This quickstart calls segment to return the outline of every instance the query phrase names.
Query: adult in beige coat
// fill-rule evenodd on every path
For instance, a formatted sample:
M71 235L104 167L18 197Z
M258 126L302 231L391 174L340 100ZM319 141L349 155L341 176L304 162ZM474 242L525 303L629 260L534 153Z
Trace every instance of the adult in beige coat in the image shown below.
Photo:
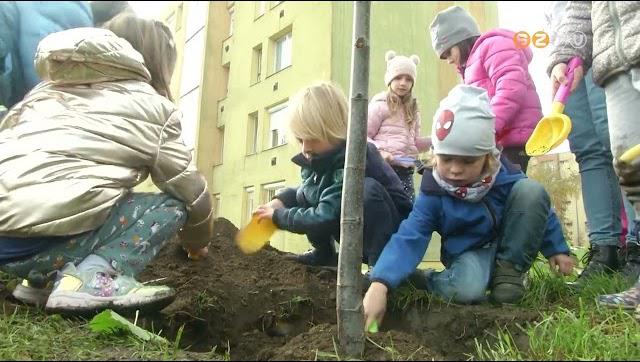
M122 309L159 308L173 300L174 290L164 286L143 286L133 278L157 253L165 242L178 232L183 246L193 259L204 256L212 236L212 205L206 182L194 165L191 153L181 141L180 112L171 101L169 84L175 63L176 51L170 30L162 23L123 13L105 25L106 29L82 28L51 34L40 43L36 58L36 67L44 82L37 86L0 121L0 268L26 279L13 295L26 302L45 303L48 310L67 312L84 312L109 308ZM149 176L163 193L157 194L134 194L131 189ZM64 266L51 293L42 287Z

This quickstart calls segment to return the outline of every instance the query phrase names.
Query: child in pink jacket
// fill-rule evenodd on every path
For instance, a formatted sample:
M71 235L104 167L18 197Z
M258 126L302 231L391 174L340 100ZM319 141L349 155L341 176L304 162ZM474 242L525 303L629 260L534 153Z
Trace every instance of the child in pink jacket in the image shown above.
M518 49L514 42L514 32L503 29L494 29L481 34L473 17L462 7L453 6L437 14L430 26L432 46L439 57L451 64L455 65L465 84L484 88L489 94L491 107L496 119L496 141L503 149L503 153L513 162L519 164L525 173L529 159L524 150L525 144L542 115L540 101L533 81L527 68L533 56L530 48Z
M384 55L387 62L387 70L384 79L388 89L374 96L368 106L368 124L367 131L368 141L376 146L384 159L390 164L402 182L404 190L413 202L415 197L413 178L418 153L427 151L430 146L429 137L420 137L420 116L416 99L412 95L412 91L417 75L416 66L421 62L417 54L409 57L398 55L391 50Z

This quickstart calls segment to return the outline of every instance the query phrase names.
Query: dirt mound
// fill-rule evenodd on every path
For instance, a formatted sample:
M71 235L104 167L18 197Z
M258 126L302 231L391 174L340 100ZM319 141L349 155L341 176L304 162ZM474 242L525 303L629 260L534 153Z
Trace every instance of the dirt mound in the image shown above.
M141 281L162 279L158 282L177 288L177 299L158 315L149 317L144 321L147 328L162 329L169 338L175 338L180 328L184 326L181 344L192 351L210 351L215 345L218 352L229 352L232 360L266 360L335 359L334 338L337 345L336 314L336 270L306 267L286 258L286 253L268 247L253 255L243 255L232 242L237 228L227 220L219 218L215 226L217 234L211 245L209 255L203 260L189 261L175 239L167 246L139 277ZM380 333L368 336L365 358L369 360L412 359L467 359L475 350L476 337L480 343L495 339L496 329L505 326L509 327L518 345L526 348L527 339L515 325L538 318L536 313L517 308L499 308L487 305L471 306L453 306L435 302L426 308L387 313Z
M336 295L335 283L336 275L333 271L317 268L310 268L286 259L285 254L269 246L254 255L245 255L240 252L232 240L238 229L227 220L220 218L215 223L216 236L211 245L209 255L204 259L197 261L189 261L174 239L145 270L139 277L141 281L165 278L158 282L177 288L177 299L161 312L160 318L151 319L157 331L159 325L170 335L175 335L180 327L184 324L183 343L195 350L206 351L217 345L217 350L225 350L228 346L233 359L255 359L261 350L284 345L287 339L305 331L315 324L336 323L335 301Z
M283 347L277 349L271 353L265 353L260 357L271 360L333 360L337 359L344 360L346 356L341 356L336 352L337 340L337 326L326 324L313 327L307 332L295 337ZM374 334L369 334L365 343L365 349L363 359L369 361L377 361L396 360L395 356L399 356L403 359L407 358L411 360L442 360L443 357L422 346L419 337L399 331L390 331Z

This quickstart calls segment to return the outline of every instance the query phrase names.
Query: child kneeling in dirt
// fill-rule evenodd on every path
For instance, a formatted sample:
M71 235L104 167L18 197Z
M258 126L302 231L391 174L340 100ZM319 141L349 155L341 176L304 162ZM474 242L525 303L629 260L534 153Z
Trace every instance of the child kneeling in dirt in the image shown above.
M434 119L432 134L433 149L435 156L433 169L424 171L419 195L411 213L388 242L371 274L372 283L365 296L363 304L368 326L374 320L381 321L386 307L387 292L413 273L425 254L433 231L437 231L442 237L441 260L445 266L445 271L418 271L411 277L433 294L456 303L472 303L484 300L487 289L491 289L491 300L498 303L517 303L524 294L523 278L540 251L548 258L551 266L564 274L570 273L574 265L557 217L551 206L548 194L539 183L526 177L519 168L500 155L495 143L494 119L486 90L472 86L460 85L455 87L441 103Z
M302 183L298 188L286 188L270 202L257 208L255 214L261 219L271 219L279 229L306 235L313 248L302 255L296 255L295 260L303 264L317 266L337 266L337 254L334 247L334 239L339 242L342 192L346 145L348 110L345 96L340 89L330 83L320 83L302 90L294 99L290 108L290 128L293 135L300 144L303 151L291 160L301 167ZM395 172L383 159L373 144L368 143L364 185L364 231L363 261L370 266L375 264L385 244L411 210L411 202Z
M106 29L80 28L51 34L40 43L36 59L37 68L44 81L14 106L0 123L0 235L0 270L26 279L14 292L14 297L26 303L45 305L48 312L83 313L109 308L118 310L159 309L172 301L176 291L166 286L144 285L133 279L179 230L183 248L194 257L204 257L213 233L212 204L206 182L193 164L191 153L181 140L180 113L171 100L169 84L176 60L176 49L170 29L162 23L125 14L115 18L105 25ZM131 189L149 176L164 193L133 193ZM57 276L52 290L44 287Z

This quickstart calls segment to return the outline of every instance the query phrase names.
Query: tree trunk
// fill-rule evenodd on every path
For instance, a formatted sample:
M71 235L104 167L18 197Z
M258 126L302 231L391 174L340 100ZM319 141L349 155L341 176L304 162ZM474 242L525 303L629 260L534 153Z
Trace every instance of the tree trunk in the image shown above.
M363 195L366 154L366 135L369 77L369 57L370 1L356 1L354 7L354 44L352 56L350 107L342 199L341 234L337 286L337 307L338 335L341 353L353 358L362 358L364 347L364 324L362 308L362 296L361 273L363 241Z

